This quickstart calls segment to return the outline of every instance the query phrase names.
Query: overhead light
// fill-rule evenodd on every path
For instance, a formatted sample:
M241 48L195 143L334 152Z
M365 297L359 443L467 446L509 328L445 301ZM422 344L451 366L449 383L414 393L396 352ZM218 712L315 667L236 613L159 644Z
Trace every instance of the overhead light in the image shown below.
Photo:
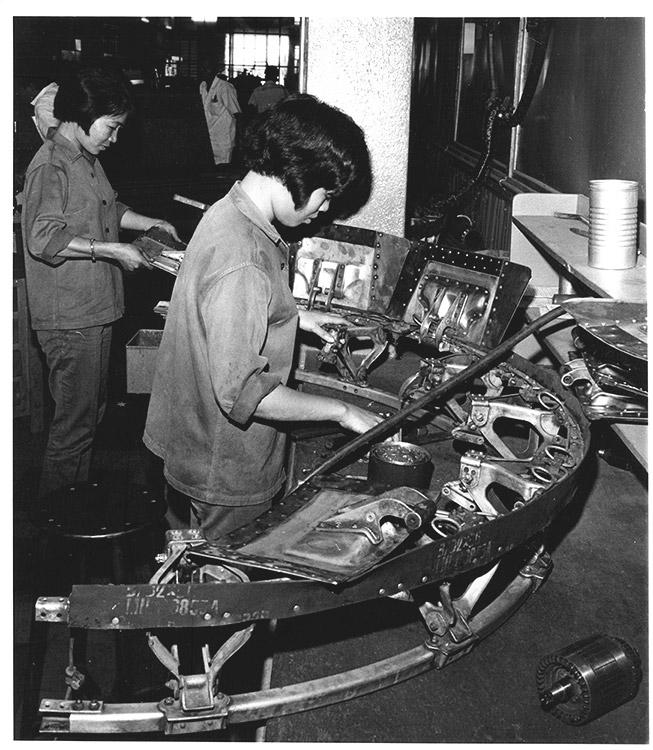
M140 20L145 23L149 23L149 18L145 17L141 17Z
M202 16L191 16L191 20L196 23L206 23L213 22L217 20L215 16L200 15Z
M165 28L168 30L172 30L173 26L172 24L172 20L170 18L166 18L165 21Z

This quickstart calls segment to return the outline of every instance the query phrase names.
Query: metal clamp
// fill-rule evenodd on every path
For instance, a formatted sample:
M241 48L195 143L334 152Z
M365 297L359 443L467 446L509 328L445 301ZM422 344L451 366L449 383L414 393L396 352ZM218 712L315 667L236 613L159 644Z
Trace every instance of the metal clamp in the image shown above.
M387 493L376 499L342 509L331 517L320 522L316 528L321 531L345 531L362 534L374 545L380 545L384 538L381 526L381 521L388 517L402 520L408 532L414 531L420 527L424 521L428 520L435 510L435 504L426 496L414 489L398 488L391 493ZM414 503L409 500L409 494L416 493L419 497L419 501Z
M220 730L225 728L230 699L226 694L218 693L208 708L196 713L192 713L184 709L180 701L169 697L161 701L158 705L158 709L164 714L166 721L164 729L165 734L169 735L186 734Z
M382 326L351 327L344 324L324 326L334 338L334 342L327 342L317 356L319 361L334 364L337 369L341 379L361 385L366 385L369 370L373 363L381 356L388 346L388 338ZM370 339L374 345L372 351L357 365L352 355L350 344L353 339Z
M239 650L251 637L254 624L233 634L210 659L208 645L203 645L202 654L205 670L203 674L180 675L178 652L175 644L169 651L157 637L148 633L148 644L156 657L174 676L172 683L176 696L166 698L157 705L168 720L164 731L168 734L209 731L223 728L229 702L229 697L217 691L217 681L218 675L225 662Z

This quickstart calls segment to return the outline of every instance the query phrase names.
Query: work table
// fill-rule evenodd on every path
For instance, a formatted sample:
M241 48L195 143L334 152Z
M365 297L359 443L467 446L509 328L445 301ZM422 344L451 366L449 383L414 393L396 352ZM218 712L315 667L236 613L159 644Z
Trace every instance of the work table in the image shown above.
M588 238L572 232L570 228L587 229L586 224L578 219L560 218L554 213L588 215L588 199L583 195L526 193L515 196L513 204L513 230L511 240L511 260L532 267L532 278L529 287L531 303L526 312L527 318L535 318L552 308L552 296L557 292L624 300L630 302L647 302L646 257L646 225L639 224L639 252L636 267L622 270L596 269L588 265ZM571 317L566 316L545 327L536 337L544 349L559 365L570 360L569 353L574 347L571 332L575 324ZM644 469L648 470L648 424L612 423L612 429Z

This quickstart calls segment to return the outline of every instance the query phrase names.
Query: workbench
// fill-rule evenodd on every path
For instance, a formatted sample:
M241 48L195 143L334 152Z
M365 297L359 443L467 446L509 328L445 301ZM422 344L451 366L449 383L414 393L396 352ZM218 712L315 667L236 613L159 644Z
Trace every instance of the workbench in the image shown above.
M586 196L575 194L541 193L526 193L515 196L513 203L511 246L511 261L529 266L533 272L527 295L526 319L533 319L553 308L552 297L557 293L618 299L630 302L647 302L646 257L646 225L640 223L637 264L633 268L621 270L596 269L588 265L588 239L578 232L588 228L580 219L558 218L556 212L588 217L589 202ZM565 316L542 329L536 337L543 350L559 365L570 360L569 352L574 349L571 332L575 324L570 316ZM647 436L649 427L645 424L614 423L612 429L644 469L648 470ZM535 348L520 353L534 358Z

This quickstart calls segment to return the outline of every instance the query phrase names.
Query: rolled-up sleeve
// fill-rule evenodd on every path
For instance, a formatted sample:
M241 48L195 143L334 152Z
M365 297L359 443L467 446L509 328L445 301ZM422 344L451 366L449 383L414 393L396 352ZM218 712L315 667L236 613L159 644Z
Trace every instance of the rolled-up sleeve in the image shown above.
M120 227L123 215L129 210L131 210L130 206L125 204L120 201L116 200L116 209L117 213L118 225ZM114 195L117 199L117 194L114 190Z
M66 174L62 170L51 164L44 164L30 173L25 188L23 209L26 213L26 238L28 250L31 255L51 265L60 265L66 259L57 257L58 253L65 249L75 235L68 226L64 214L65 198L68 187Z
M268 307L271 296L270 280L261 269L249 264L230 270L210 286L210 290L202 301L201 310L207 338L210 375L214 394L218 404L228 417L239 424L244 424L251 418L261 400L281 383L279 373L270 373L268 361L262 353L268 333Z

